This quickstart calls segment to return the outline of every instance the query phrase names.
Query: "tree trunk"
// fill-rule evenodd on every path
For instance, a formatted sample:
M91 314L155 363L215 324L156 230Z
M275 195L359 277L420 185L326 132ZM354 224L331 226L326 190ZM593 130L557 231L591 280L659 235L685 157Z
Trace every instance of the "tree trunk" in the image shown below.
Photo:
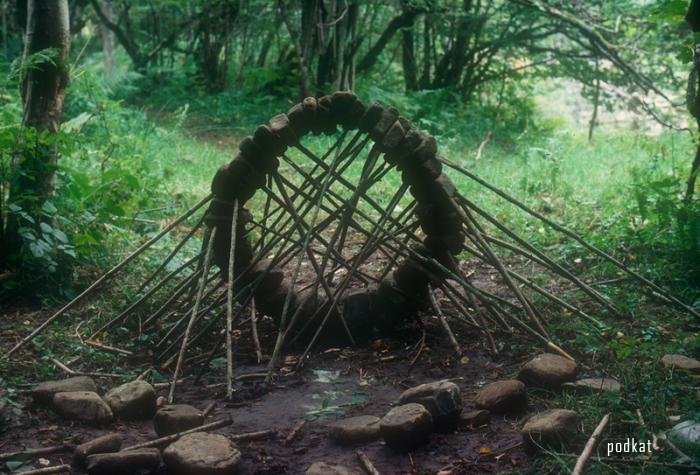
M595 87L593 103L593 110L589 125L588 138L588 142L592 141L594 130L596 126L599 106L600 90L601 85L600 81L599 68L599 62L596 58L595 79Z
M405 84L406 91L414 91L418 89L418 76L415 52L413 29L411 28L404 28L401 30L402 40L402 62ZM405 0L401 2L404 9L406 8L406 3Z
M689 76L687 91L687 106L689 111L696 120L699 132L700 130L700 42L696 42L694 48L693 66ZM693 161L687 183L684 201L689 203L693 198L698 174L700 174L700 138L697 144L696 154ZM686 17L686 21L691 25L693 31L696 36L700 33L700 0L691 0Z
M36 217L41 206L50 196L53 191L57 153L55 146L44 138L41 133L56 134L60 127L69 72L68 56L70 44L70 30L68 0L27 0L27 22L23 60L24 65L34 53L52 51L52 61L33 62L33 67L23 72L22 88L23 108L22 125L24 129L34 129L38 132L32 144L18 144L18 153L13 156L8 204ZM7 253L3 252L5 259L15 258L21 244L18 229L18 213L11 213L7 218L7 225L4 237Z
M113 72L114 66L114 50L115 42L114 33L103 23L101 23L99 28L102 45L104 68L105 75L109 76ZM102 9L105 15L110 21L114 20L113 15L112 0L105 0Z

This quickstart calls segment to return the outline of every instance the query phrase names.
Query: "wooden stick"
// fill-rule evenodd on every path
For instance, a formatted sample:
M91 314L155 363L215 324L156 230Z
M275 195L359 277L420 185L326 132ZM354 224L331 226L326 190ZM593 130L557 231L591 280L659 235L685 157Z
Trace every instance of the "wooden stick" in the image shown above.
M577 242L585 247L590 251L612 263L617 267L652 289L686 311L699 318L700 318L700 312L687 305L651 281L634 271L612 256L586 241L574 232L560 225L526 205L462 167L440 156L439 161L467 176L529 214L537 218L551 227Z
M231 232L229 255L228 271L227 290L227 298L226 302L227 306L226 317L226 359L227 365L226 396L229 401L233 396L233 367L232 344L234 292L234 266L237 232L238 210L239 212L238 199L236 198L233 205L233 214L231 224Z
M215 408L217 403L216 401L213 401L202 411L202 415L206 418Z
M110 328L115 324L123 319L134 311L144 302L164 286L168 282L182 271L191 265L200 256L195 256L190 259L164 277L164 278L141 297L135 301L119 314L96 330L89 336L88 340L92 340L97 337L97 335ZM181 283L178 283L173 292L176 292ZM147 319L144 323L145 325L150 321Z
M229 417L206 424L174 434L163 437L142 443L141 443L124 448L120 451L128 451L151 447L168 444L174 442L184 435L197 432L200 432L218 429L232 424L233 420Z
M123 378L124 375L115 374L111 373L106 373L86 372L76 371L70 368L55 358L51 357L50 360L60 369L66 373L73 376L85 376L94 377L117 378Z
M601 420L588 440L581 454L578 459L572 472L572 475L582 475L586 464L598 442L610 419L611 414L607 413Z
M251 329L254 346L256 355L257 363L260 364L262 360L262 355L260 343L257 328L257 323L255 302L252 298L250 308L251 306Z
M61 465L37 469L26 471L20 472L24 475L42 475L64 473L71 473L71 466L66 464Z
M304 426L306 422L306 420L305 419L301 419L291 430L285 439L284 443L285 445L289 445L295 438Z
M435 296L432 287L428 283L428 292L431 305L436 313L444 329L447 334L450 341L458 357L462 357L461 356L463 352L456 338L444 316Z
M201 280L195 303L193 307L190 319L184 335L176 366L168 396L168 403L172 404L176 385L186 351L190 333L194 325L197 315L206 283L216 232L217 228L215 226L211 231L209 238L204 262Z
M61 445L48 447L44 447L32 449L25 449L27 450L0 454L0 461L6 461L10 460L19 461L29 460L46 455L73 451L76 446L69 444L63 444Z
M93 341L89 340L85 340L85 344L91 346L110 352L119 353L128 356L133 356L134 354L133 352L119 348L103 344Z
M27 343L32 340L54 321L71 309L103 284L107 280L116 274L133 260L145 251L181 222L185 220L205 204L211 200L212 195L210 194L165 227L155 236L142 245L114 267L104 274L80 294L46 320L5 354L8 358L15 352Z
M364 469L368 475L380 475L380 472L378 471L364 452L360 450L356 450L356 454L358 458Z
M238 442L242 442L252 440L257 440L267 438L276 435L278 431L272 430L264 430L260 431L252 432L247 433L237 434L229 436L232 441Z

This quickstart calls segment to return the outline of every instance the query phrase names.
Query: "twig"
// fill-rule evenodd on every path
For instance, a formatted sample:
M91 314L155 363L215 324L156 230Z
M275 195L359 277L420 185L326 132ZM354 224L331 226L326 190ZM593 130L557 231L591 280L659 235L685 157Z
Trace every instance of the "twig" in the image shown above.
M462 356L462 350L456 338L444 316L435 296L432 287L428 283L428 291L429 297L431 304L439 319L458 357Z
M232 424L232 419L228 416L227 418L206 424L184 431L142 443L123 448L122 451L128 451L151 447L168 444L174 442L184 435L197 432L200 432L218 429Z
M202 412L202 414L205 418L209 416L209 415L215 408L217 403L216 401L212 401Z
M422 330L422 335L419 343L419 347L416 353L412 358L410 362L409 367L413 367L425 348L425 344L426 334L425 329Z
M486 134L484 138L479 145L475 156L475 160L477 161L481 158L483 151L485 147L489 142L493 134L491 130L489 130Z
M285 439L284 443L287 445L291 443L305 425L306 421L305 419L301 419L291 430Z
M99 343L89 340L84 340L85 344L101 349L106 351L119 353L128 356L133 356L134 354L133 352L112 346Z
M598 442L610 419L610 415L608 412L601 420L588 440L581 454L578 459L572 472L572 475L582 475L586 464Z
M227 293L226 330L226 360L227 364L226 395L227 399L231 400L233 396L233 367L232 344L233 320L234 269L237 229L238 214L239 210L237 197L233 204L233 213L231 225L231 231L228 268Z
M62 465L49 467L32 470L21 472L24 475L42 475L62 473L71 473L71 466L64 464Z
M230 439L234 441L241 442L252 440L257 440L267 438L276 435L277 431L273 430L264 430L260 431L238 434L229 436Z
M55 358L51 357L50 360L58 367L63 371L68 374L72 376L84 376L95 377L118 378L123 378L124 375L109 373L83 372L73 370Z
M0 454L0 461L14 460L19 461L30 460L45 455L66 452L72 452L76 446L68 444L62 444L62 445L32 449L26 449L28 450Z
M262 360L262 355L260 343L258 334L256 313L255 302L253 298L251 301L251 329L254 346L256 355L257 363L260 364Z
M114 267L104 274L80 294L46 320L38 327L6 353L5 357L9 357L27 343L33 339L54 321L76 305L98 288L104 282L117 273L133 260L145 251L181 222L185 220L210 200L212 196L208 195L182 215L177 218L164 228L155 236L145 243Z
M356 454L365 471L366 471L368 475L380 475L380 472L378 471L364 452L360 450L356 450Z
M207 279L216 232L217 228L213 227L210 233L205 256L201 280L198 292L188 325L184 334L173 377L168 396L168 403L173 403L175 388L187 347L189 336L195 322Z

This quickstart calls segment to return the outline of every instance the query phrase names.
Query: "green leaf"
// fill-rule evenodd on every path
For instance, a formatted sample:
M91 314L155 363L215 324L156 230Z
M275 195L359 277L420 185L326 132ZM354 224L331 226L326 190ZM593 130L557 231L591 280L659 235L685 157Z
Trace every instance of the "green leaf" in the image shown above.
M41 224L40 222L40 227L43 232L47 234L52 234L53 232L53 228L48 224L44 222L42 222Z
M63 243L68 243L68 238L66 234L62 231L54 228L53 233L54 237Z

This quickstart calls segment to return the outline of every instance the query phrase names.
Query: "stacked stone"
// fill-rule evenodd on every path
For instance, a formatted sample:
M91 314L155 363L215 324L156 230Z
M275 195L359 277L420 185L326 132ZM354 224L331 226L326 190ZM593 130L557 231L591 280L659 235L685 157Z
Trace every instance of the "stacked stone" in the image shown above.
M244 272L241 285L258 284L253 293L261 311L275 319L281 315L290 283L279 269L268 269L262 264L252 265L252 248L246 237L245 224L250 215L244 208L246 202L265 184L267 175L279 167L278 157L308 133L333 135L341 127L347 130L355 129L367 133L374 142L375 151L384 153L385 161L400 171L404 182L417 202L417 218L426 237L422 245L413 249L420 255L439 262L441 266L428 266L423 259L407 258L378 286L367 291L367 296L352 295L348 308L357 309L355 302L362 302L372 315L374 327L381 331L388 331L413 314L425 294L430 278L444 278L441 267L451 268L453 255L462 250L465 238L453 199L457 190L444 172L437 156L437 143L433 137L417 129L394 109L375 103L366 108L352 92L342 91L318 98L308 97L284 114L275 115L267 124L261 125L240 143L238 156L219 169L212 182L213 200L208 212L208 225L230 223L217 228L214 246L214 260L220 268L227 270L230 246L230 224L235 201L240 207L234 272L236 276ZM321 304L316 295L298 296L292 291L289 308L293 312L301 305L303 310L299 323L305 323ZM360 318L366 318L367 312L360 312Z

